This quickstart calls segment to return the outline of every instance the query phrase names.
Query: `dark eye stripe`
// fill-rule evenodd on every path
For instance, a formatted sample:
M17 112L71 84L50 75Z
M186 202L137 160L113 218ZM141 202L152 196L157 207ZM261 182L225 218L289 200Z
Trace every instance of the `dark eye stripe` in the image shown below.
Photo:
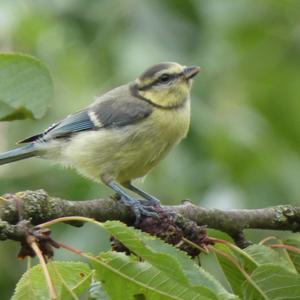
M160 85L169 84L176 79L176 76L173 74L162 74L156 81L155 79L154 85Z
M168 82L169 83L164 83L160 82L160 77L157 78L157 79L150 83L144 86L140 87L139 86L139 90L143 90L143 91L152 88L150 87L166 84L168 84L178 78L182 76L183 75L182 71L181 73L172 74L168 74L170 78Z

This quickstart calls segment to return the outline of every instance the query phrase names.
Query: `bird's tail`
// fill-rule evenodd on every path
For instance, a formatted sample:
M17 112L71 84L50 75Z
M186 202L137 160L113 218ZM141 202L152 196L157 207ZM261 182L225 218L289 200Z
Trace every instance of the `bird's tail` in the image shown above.
M38 152L36 146L32 143L22 147L9 151L5 152L0 154L0 165L6 164L12 162L28 158L38 155Z

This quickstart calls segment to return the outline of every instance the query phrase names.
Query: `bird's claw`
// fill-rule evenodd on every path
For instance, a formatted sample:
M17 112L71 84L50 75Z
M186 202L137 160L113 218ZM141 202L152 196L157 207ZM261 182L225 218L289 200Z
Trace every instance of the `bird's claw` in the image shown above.
M148 217L158 217L158 215L155 209L151 206L149 206L149 203L144 204L139 201L134 199L121 196L121 198L120 200L126 205L131 207L135 215L135 221L134 225L136 226L140 223L142 216L142 215Z
M158 215L155 211L151 206L146 206L142 205L138 200L137 203L132 206L132 208L134 212L136 218L135 221L134 225L137 226L139 225L142 217L142 215L148 217L152 217L157 218L158 216Z
M159 200L155 198L151 198L153 199L149 199L143 200L144 206L155 207L155 206L159 206L161 205Z

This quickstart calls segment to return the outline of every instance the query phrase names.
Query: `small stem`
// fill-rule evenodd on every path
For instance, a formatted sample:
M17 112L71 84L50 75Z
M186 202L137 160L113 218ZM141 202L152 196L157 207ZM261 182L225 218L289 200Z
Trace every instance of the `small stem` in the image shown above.
M97 225L102 224L94 219L85 217L77 216L69 216L67 217L63 217L57 218L52 220L38 225L37 227L42 228L48 227L55 224L62 222L76 221L91 222L89 223L99 224Z
M298 254L300 254L300 249L296 247L290 245L282 244L273 244L269 246L272 248L276 248L290 250L288 251L294 252Z
M225 240L213 238L211 238L212 241L216 243L220 243L225 245L234 251L235 251L240 254L240 255L245 257L249 260L254 264L257 265L257 264L253 258L244 251L234 244L233 244L230 242Z
M27 271L31 269L32 265L32 259L29 255L27 258Z
M198 249L202 252L206 254L209 254L208 248L206 246L205 248L200 246L193 242L183 237L182 240L183 241Z
M274 236L270 236L268 237L267 237L261 240L261 241L257 244L262 245L271 240L277 240L278 242L278 237Z
M68 245L64 244L60 242L57 242L57 243L60 247L73 253L78 255L83 256L83 251L80 250Z
M55 288L51 279L47 266L45 259L42 253L34 239L30 239L28 242L38 258L40 262L42 270L43 270L46 281L49 291L49 293L51 300L57 300L58 298L56 293Z

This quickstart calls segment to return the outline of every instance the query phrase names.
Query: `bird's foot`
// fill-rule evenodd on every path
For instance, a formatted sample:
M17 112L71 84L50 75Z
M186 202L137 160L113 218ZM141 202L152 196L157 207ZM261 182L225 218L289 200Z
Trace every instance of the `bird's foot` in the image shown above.
M151 204L150 206L148 200L146 204L144 204L137 200L129 197L126 197L122 195L120 198L120 201L126 205L131 207L135 215L136 220L135 221L134 225L136 226L140 223L142 216L151 217L158 217L158 214L156 213L154 208L153 208Z
M160 208L161 204L160 201L156 198L154 197L150 197L152 198L148 198L145 200L143 200L144 205L147 206L151 207L155 207L159 206Z

